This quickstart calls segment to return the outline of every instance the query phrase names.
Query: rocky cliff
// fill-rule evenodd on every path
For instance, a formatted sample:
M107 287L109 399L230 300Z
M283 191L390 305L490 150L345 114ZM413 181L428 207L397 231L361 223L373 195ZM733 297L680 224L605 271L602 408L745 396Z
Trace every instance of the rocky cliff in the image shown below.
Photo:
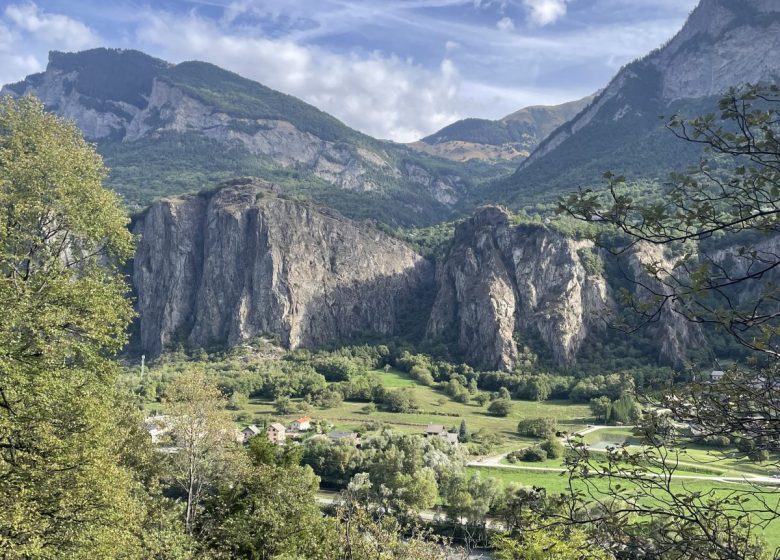
M687 119L709 114L719 115L718 103L721 95L730 88L758 82L777 83L780 78L780 2L773 0L702 0L679 33L663 46L622 68L604 90L580 113L549 135L509 178L495 182L479 192L479 200L488 203L504 203L515 210L541 203L553 203L579 186L597 189L604 186L603 172L610 170L647 189L668 181L671 171L683 172L700 161L703 146L676 138L664 125L675 115Z
M136 223L134 231L140 238L132 272L140 323L140 345L145 353L154 356L177 340L196 346L237 343L259 335L276 335L286 347L313 346L341 339L392 336L396 331L401 313L407 313L421 293L433 289L434 267L402 243L332 212L283 198L266 183L256 181L222 188L213 193L164 199L152 205Z
M619 332L606 330L607 321L616 309L614 290L604 272L603 255L588 241L571 239L542 225L511 225L507 213L498 207L485 207L458 227L451 249L437 268L438 292L427 330L430 340L454 341L459 352L476 366L487 369L510 370L515 366L518 355L518 341L531 336L542 341L558 363L563 366L573 366L585 340L592 336L621 336ZM678 366L683 363L690 348L702 344L703 340L697 329L669 309L644 334L654 340L660 362ZM655 262L657 256L648 248L641 248L626 256L626 268L645 285L650 283L643 265Z

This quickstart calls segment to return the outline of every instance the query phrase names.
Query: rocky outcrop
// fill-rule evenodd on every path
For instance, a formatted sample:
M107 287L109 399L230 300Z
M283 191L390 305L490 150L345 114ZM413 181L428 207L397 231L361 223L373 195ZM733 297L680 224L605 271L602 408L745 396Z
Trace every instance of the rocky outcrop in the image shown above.
M575 365L578 352L590 336L619 336L619 332L605 329L618 310L617 298L604 269L606 255L589 241L572 239L542 225L511 225L508 213L497 207L485 207L458 227L451 249L437 268L438 293L427 329L430 340L454 341L460 353L475 366L486 369L512 370L518 358L518 342L530 337L542 341L560 366ZM681 366L692 349L703 347L704 340L698 328L667 306L640 336L647 336L655 343L660 363ZM641 246L626 254L623 266L638 282L633 288L638 299L647 299L652 295L641 286L663 289L650 278L646 266L665 261L660 248Z
M657 349L659 362L676 367L684 366L688 356L707 346L707 342L701 331L700 327L689 319L690 313L682 313L681 303L672 298L665 297L673 294L673 287L679 287L675 280L671 279L667 274L683 277L683 272L675 268L676 260L666 255L664 246L641 242L636 245L626 254L622 256L622 266L632 281L633 300L640 309L630 311L641 313L633 317L633 322L638 324L645 323L647 327L636 335L644 336L654 341Z
M332 212L281 197L269 184L257 181L220 188L215 193L164 199L152 205L138 221L134 230L140 237L134 262L133 278L140 323L140 344L145 353L155 356L176 340L196 346L230 345L261 335L276 335L286 347L317 346L331 341L370 336L387 337L395 334L400 314L407 312L420 293L433 289L433 266L402 243Z
M482 209L458 227L451 250L437 270L438 293L428 326L428 336L432 339L455 339L461 353L477 366L489 369L513 369L518 354L517 337L531 331L540 337L561 365L572 365L585 338L592 332L603 329L603 315L612 305L606 281L589 263L586 251L593 251L591 242L569 239L543 226L511 226L507 212L495 207Z

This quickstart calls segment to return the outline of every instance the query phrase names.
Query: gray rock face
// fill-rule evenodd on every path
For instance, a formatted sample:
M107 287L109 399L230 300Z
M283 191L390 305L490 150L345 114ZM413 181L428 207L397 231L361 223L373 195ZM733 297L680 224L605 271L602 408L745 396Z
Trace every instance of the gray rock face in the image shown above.
M528 225L512 226L507 213L496 207L486 207L458 227L451 251L437 269L438 292L427 330L429 339L455 340L461 353L474 365L487 369L510 370L515 366L518 355L518 340L532 333L546 345L558 363L563 366L573 365L586 337L604 332L611 313L616 310L615 297L602 268L595 264L605 257L594 248L592 242L571 239L543 226ZM672 310L667 308L646 333L656 342L660 362L677 366L683 363L689 350L705 343L698 329ZM626 267L645 285L652 285L643 265L657 262L664 257L657 248L641 247L627 256Z
M396 332L399 317L422 291L433 289L433 266L402 243L372 229L326 211L279 197L266 183L255 183L226 187L213 194L164 199L152 205L136 225L135 233L141 235L134 264L133 280L140 318L141 346L148 355L157 355L169 344L180 339L193 345L234 344L262 334L277 335L287 347L314 346L338 339L371 336L390 336Z
M489 369L513 369L518 355L516 335L534 331L550 349L560 365L573 364L582 343L589 333L603 328L603 315L613 305L603 276L587 272L581 254L593 248L589 242L571 240L542 226L510 226L508 215L500 208L490 207L481 210L458 228L452 249L437 271L438 293L428 326L428 335L431 339L454 337L461 351L477 366Z
M698 325L692 323L682 314L676 311L677 302L670 300L660 309L656 318L649 323L644 334L656 343L659 362L678 367L683 366L690 352L705 347L707 343ZM675 269L675 262L664 254L663 247L646 243L638 243L626 257L626 269L635 279L634 296L637 302L649 304L651 310L657 309L657 294L671 294L671 288L663 284L653 275L648 272L647 268L671 271Z

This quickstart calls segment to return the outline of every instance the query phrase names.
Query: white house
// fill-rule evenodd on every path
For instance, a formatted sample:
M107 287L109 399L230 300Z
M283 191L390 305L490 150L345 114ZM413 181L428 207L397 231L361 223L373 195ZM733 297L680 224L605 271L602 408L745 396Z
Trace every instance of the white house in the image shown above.
M159 443L163 437L171 431L172 427L171 419L165 415L156 415L145 418L144 422L146 429L150 436L153 444Z
M300 432L309 431L311 428L311 423L312 419L308 416L304 416L300 418L293 421L290 425L290 429L293 431Z
M714 382L718 382L719 381L724 377L725 373L724 371L719 370L715 370L711 372L710 377L710 381Z

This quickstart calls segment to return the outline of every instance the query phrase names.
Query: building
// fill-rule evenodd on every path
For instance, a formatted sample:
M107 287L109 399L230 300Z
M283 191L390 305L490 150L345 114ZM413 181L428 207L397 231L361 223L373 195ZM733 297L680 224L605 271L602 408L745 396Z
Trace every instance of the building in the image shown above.
M718 382L719 381L724 377L725 373L724 371L719 370L715 370L711 372L710 377L710 381L714 382Z
M459 437L457 433L451 432L446 432L438 437L445 440L448 443L452 445L457 445L459 442Z
M266 432L267 437L269 442L273 444L281 444L285 442L286 436L286 428L281 424L277 422L274 422L267 427Z
M443 425L430 424L426 427L425 436L429 438L432 437L439 437L448 432Z
M458 433L450 432L442 425L431 424L426 427L425 436L427 438L439 438L453 445L459 443Z
M311 428L311 423L312 419L308 416L304 416L294 421L290 424L290 429L293 431L300 432L309 431Z
M151 438L152 442L156 444L160 442L166 434L172 431L172 421L168 416L162 415L148 416L144 421L145 427Z
M247 443L250 439L262 433L261 429L255 425L251 425L244 428L241 433L243 437L243 443Z

